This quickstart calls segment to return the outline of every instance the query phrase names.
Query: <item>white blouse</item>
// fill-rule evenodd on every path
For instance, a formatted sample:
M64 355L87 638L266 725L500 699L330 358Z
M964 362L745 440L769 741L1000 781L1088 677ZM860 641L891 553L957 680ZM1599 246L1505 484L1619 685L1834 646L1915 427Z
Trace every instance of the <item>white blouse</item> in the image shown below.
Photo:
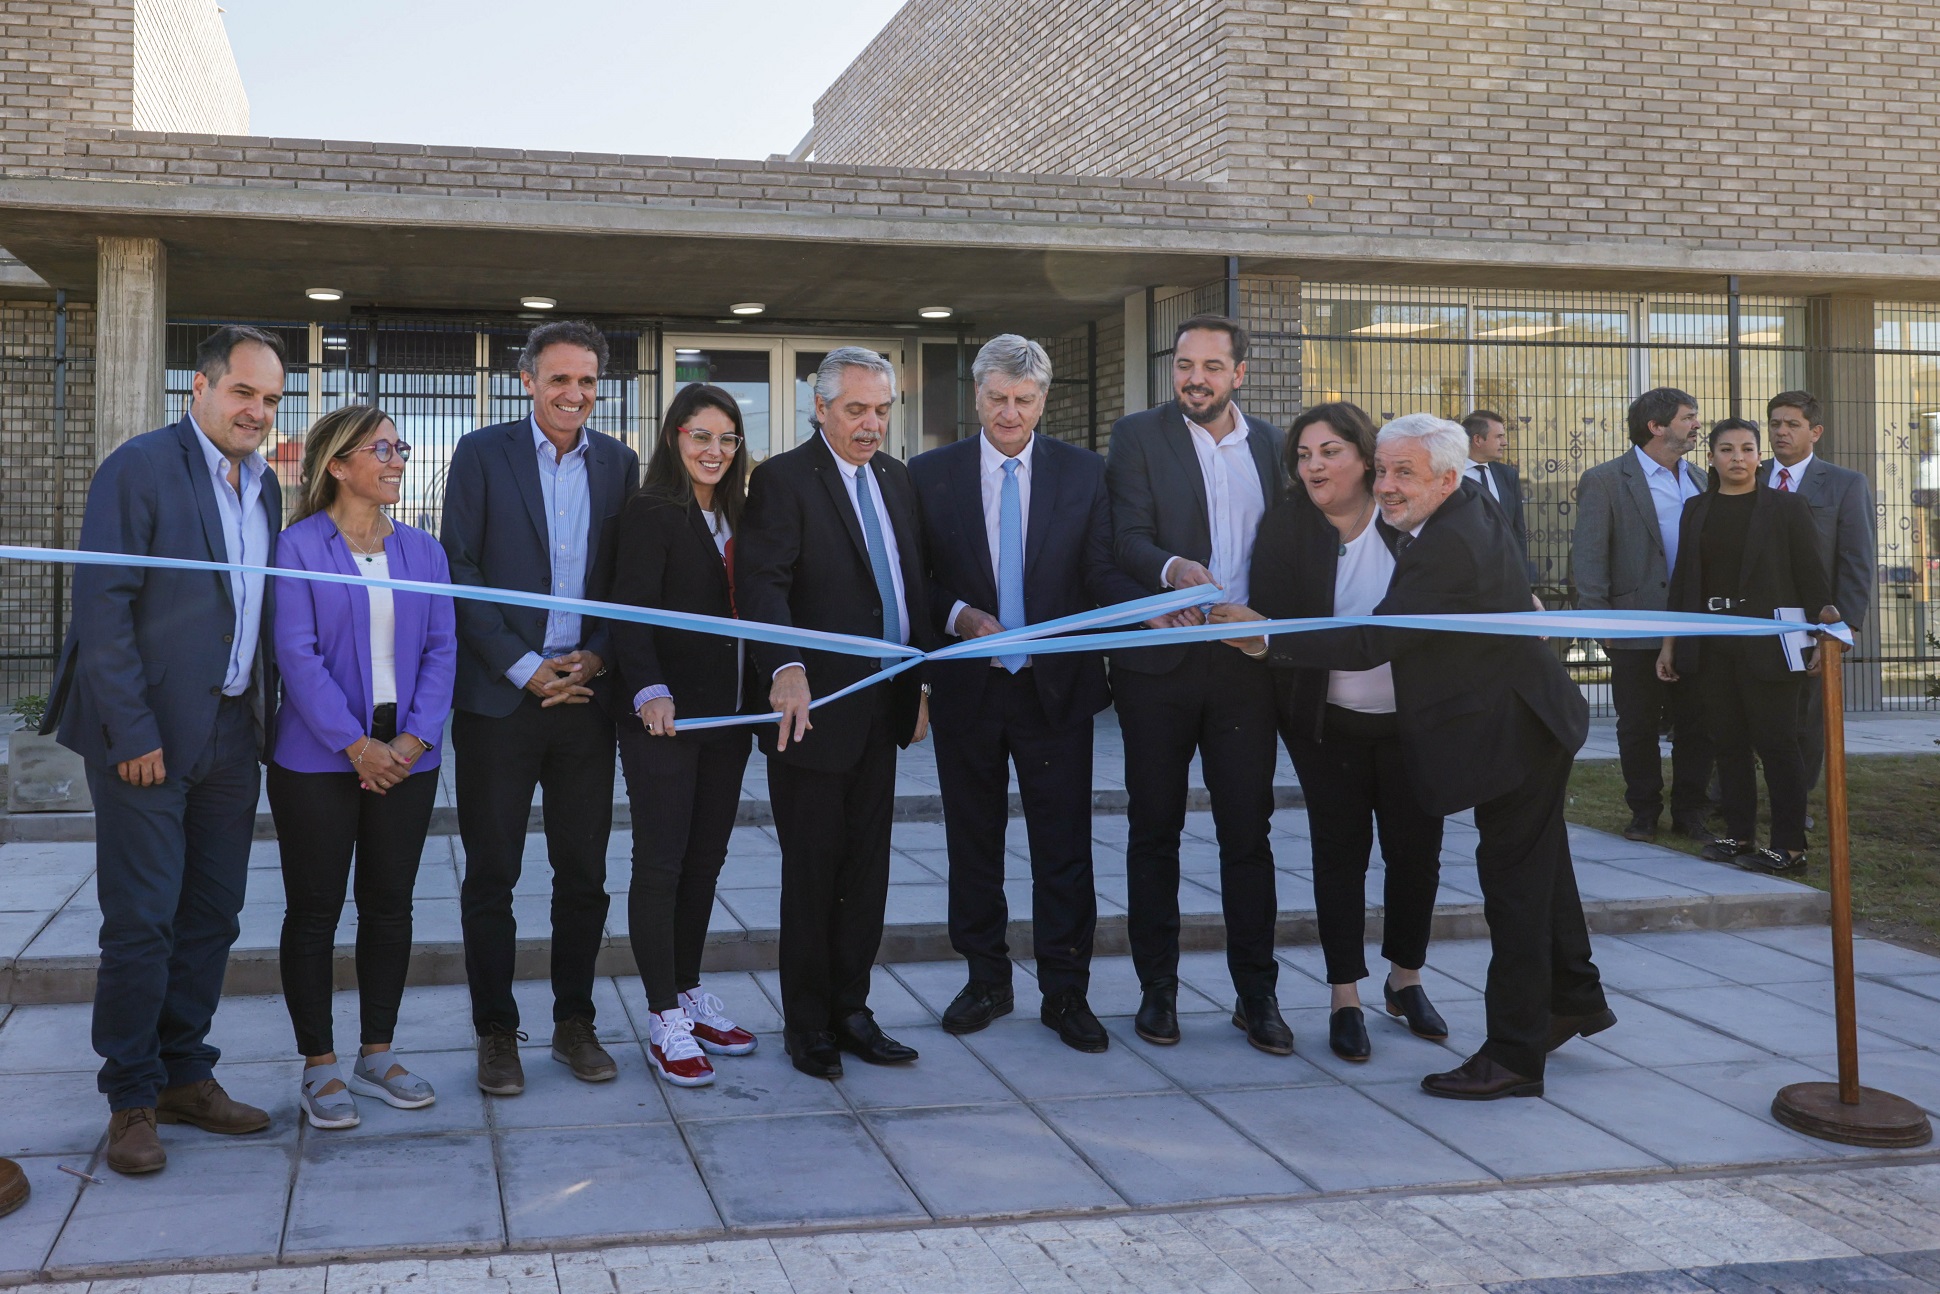
M1335 580L1334 615L1370 615L1385 595L1397 563L1371 522L1338 559ZM1358 671L1329 671L1328 704L1365 713L1393 713L1396 708L1391 665L1384 663L1371 669Z
M369 601L372 707L396 703L396 632L393 591L387 587L372 586L367 589ZM373 554L355 554L359 575L381 579L390 578L387 553L380 552Z

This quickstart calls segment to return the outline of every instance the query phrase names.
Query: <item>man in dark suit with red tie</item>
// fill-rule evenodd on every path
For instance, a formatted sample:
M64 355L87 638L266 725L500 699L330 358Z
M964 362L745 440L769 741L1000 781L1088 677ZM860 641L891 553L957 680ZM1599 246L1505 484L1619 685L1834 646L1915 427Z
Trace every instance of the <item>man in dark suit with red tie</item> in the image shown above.
M1033 954L1043 999L1039 1019L1079 1052L1104 1052L1110 1039L1086 1000L1096 911L1090 831L1094 716L1111 701L1102 661L1095 653L1030 654L1023 650L992 659L935 662L928 668L948 850L951 945L968 961L969 981L944 1013L943 1028L957 1035L977 1031L1013 1009L1004 855L1011 762L1015 764L1031 853ZM1006 333L984 344L972 366L980 434L914 458L909 469L922 503L932 609L944 634L968 640L1142 597L1146 591L1115 566L1103 460L1093 452L1036 434L1053 372L1043 346Z

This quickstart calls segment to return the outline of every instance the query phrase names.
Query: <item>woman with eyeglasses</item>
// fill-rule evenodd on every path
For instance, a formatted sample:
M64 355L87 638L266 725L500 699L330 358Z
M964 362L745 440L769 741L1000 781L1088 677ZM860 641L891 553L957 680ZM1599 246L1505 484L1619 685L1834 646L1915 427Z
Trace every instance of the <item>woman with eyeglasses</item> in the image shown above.
M456 653L454 605L449 597L370 586L281 578L274 583L273 640L284 687L266 786L278 838L287 901L279 956L284 994L305 1063L299 1099L312 1127L349 1128L361 1121L352 1093L405 1110L432 1105L436 1093L392 1049L411 948L413 892L437 788L440 748L452 700ZM322 415L305 439L301 492L275 554L278 567L384 579L449 582L447 556L434 536L390 519L384 510L397 504L410 451L387 414L373 406L351 405ZM333 952L354 861L357 915L356 962L363 1044L347 1076L339 1063L332 1030Z
M747 726L682 732L680 718L729 715L742 709L748 678L741 641L735 638L614 621L611 628L620 685L613 693L628 710L616 715L620 753L631 809L634 866L627 905L630 939L650 1010L649 1062L665 1081L680 1086L708 1085L716 1075L706 1053L741 1055L754 1051L758 1040L729 1017L722 999L700 988L700 964L717 883L736 817L752 736ZM665 415L642 485L620 515L612 602L723 617L734 615L734 535L743 511L748 473L742 415L732 395L716 385L691 384L678 391Z

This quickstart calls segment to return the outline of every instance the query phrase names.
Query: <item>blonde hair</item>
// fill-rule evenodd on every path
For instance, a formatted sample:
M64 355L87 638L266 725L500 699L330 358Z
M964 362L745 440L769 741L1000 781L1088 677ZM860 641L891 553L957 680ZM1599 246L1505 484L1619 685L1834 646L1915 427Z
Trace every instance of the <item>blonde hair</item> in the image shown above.
M320 417L306 436L302 464L302 489L289 514L287 524L293 524L314 513L326 511L335 500L338 483L328 470L329 463L359 445L387 421L395 421L376 405L351 404L335 409Z

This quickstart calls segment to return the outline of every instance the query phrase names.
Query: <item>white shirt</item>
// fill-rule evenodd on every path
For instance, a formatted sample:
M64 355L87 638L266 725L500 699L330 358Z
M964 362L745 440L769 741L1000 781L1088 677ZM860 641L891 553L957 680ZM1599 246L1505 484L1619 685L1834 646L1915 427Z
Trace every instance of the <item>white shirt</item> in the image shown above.
M1210 572L1222 591L1217 601L1240 604L1247 602L1251 548L1266 507L1264 490L1250 450L1248 424L1242 412L1234 405L1235 429L1219 441L1209 431L1186 418L1204 483L1212 545ZM1169 589L1172 566L1181 558L1173 557L1160 576Z
M1787 467L1774 458L1772 462L1768 482L1772 489L1784 488L1787 492L1796 492L1806 473L1814 462L1815 453L1809 453L1799 463ZM1782 468L1789 473L1788 484L1782 488L1779 484L1779 473Z
M985 432L979 436L980 458L979 480L982 508L993 576L1001 579L1001 506L1005 463L1012 460L995 447ZM1022 524L1021 535L1027 545L1031 498L1031 472L1035 442L1034 433L1014 459L1018 464L1016 475ZM946 631L955 636L958 615L969 606L966 602L959 600L953 604L946 623ZM993 658L990 665L1001 668L997 660Z
M1674 572L1679 549L1679 533L1683 504L1702 491L1681 458L1673 467L1664 467L1637 445L1632 450L1642 467L1657 517L1668 572Z
M1370 615L1386 594L1397 563L1371 520L1359 536L1345 545L1345 553L1338 559L1335 578L1334 614L1344 616ZM1359 671L1330 670L1327 703L1365 713L1393 713L1396 708L1391 664L1384 663L1373 668Z
M396 678L396 635L393 591L387 587L373 586L367 589L369 603L372 707L397 703ZM390 579L388 555L381 550L374 554L357 553L353 549L358 574L377 579Z
M587 546L591 512L590 483L587 464L589 437L583 427L573 448L559 455L533 415L528 417L539 469L551 569L550 591L554 596L577 599L583 597L590 559ZM546 658L569 653L579 647L582 621L578 613L548 611L544 640L545 656L529 651L504 672L506 678L522 689Z
M1483 485L1488 494L1499 503L1501 499L1492 473L1488 469L1488 464L1484 462L1471 461L1468 470L1468 476Z

